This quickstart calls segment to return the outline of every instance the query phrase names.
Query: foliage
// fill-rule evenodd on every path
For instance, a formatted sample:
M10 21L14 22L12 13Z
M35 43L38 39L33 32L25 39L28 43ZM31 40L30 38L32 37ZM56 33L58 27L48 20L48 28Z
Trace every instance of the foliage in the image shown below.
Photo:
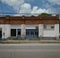
M43 13L38 16L50 16L52 15L47 13Z

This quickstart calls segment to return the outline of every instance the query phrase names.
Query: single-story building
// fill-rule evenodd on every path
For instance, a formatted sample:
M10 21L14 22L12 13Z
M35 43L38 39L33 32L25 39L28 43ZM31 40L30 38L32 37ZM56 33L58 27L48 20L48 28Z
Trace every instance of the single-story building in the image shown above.
M24 16L2 16L4 17L0 17L0 39L6 39L10 37L15 37L21 39L22 38L31 39L35 38L34 39L42 38L42 39L46 38L50 39L54 38L59 39L59 16L28 16L30 17Z

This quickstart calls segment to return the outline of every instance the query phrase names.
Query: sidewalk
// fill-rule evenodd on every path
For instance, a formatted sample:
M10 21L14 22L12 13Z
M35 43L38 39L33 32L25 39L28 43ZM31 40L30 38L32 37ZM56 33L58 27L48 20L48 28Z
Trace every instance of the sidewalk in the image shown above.
M60 40L6 40L4 41L0 41L0 44L12 44L25 43L60 43Z

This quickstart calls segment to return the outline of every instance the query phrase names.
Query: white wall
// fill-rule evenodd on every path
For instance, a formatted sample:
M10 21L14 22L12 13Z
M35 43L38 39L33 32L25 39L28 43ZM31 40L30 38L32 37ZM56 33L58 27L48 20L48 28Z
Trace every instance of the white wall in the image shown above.
M21 31L22 34L26 32L26 30L24 29L37 29L36 28L37 25L39 28L39 37L42 37L40 36L45 37L59 37L59 24L55 24L54 26L54 30L44 30L43 25L44 24L34 25L27 25L21 24L23 25L12 25L11 28L19 29L20 27ZM23 30L24 30L25 30L24 32Z
M55 35L57 38L58 40L59 38L59 24L55 24Z
M39 25L27 25L24 27L27 29L35 29L37 28L35 27Z
M36 26L38 26L39 27L39 37L43 36L42 37L59 37L59 24L55 24L55 29L54 30L45 30L43 29L43 24L39 24L39 25L24 25L23 23L22 25L9 25L9 24L5 24L5 25L4 24L0 24L0 28L2 28L2 38L7 38L7 37L10 37L10 33L11 32L10 29L22 29L21 33L22 32L22 34L25 33L26 31L25 29L36 29ZM5 35L4 35L5 32ZM26 28L24 29L24 28ZM24 31L23 31L24 30Z
M5 27L5 31L4 29L5 33L5 38L6 38L10 37L10 31L11 33L10 29L10 25L6 24Z
M43 35L43 24L39 24L39 37L42 37Z
M21 25L11 25L11 29L21 29Z
M10 37L10 25L8 24L0 24L0 28L2 28L2 38L5 38Z
M25 24L22 24L21 27L21 36L24 37L26 36L26 33Z
M43 30L43 37L59 37L59 24L55 24L54 26L54 30Z

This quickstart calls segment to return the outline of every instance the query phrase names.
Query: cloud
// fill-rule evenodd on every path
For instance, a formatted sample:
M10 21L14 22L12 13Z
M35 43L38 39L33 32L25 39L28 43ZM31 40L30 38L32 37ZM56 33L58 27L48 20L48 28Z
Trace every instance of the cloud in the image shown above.
M37 16L42 13L46 13L53 14L58 14L60 10L60 8L57 9L49 6L48 9L44 9L40 8L37 6L33 6L33 8L30 7L32 7L31 4L27 3L23 3L25 4L22 4L20 9L19 14L16 15L19 16L19 15L22 16L22 15L31 16L32 15ZM50 8L49 9L49 7L50 7ZM58 10L58 11L57 12L57 10Z
M35 8L34 6L31 12L31 14L36 15L38 15L42 13L48 13L48 10L40 8L39 9L36 5Z
M30 3L26 3L25 0L0 0L1 2L6 4L10 6L10 7L14 7L12 8L16 10L16 13L19 13L15 15L38 15L42 13L48 13L55 14L59 13L60 9L60 8L57 8L57 9L53 7L53 6L48 3L49 2L52 4L56 4L60 5L60 0L37 0L36 1L38 1L38 3L42 3L40 2L42 1L44 3L41 5L44 5L45 8L41 8L43 7L38 5L37 6L37 2L36 3L36 5L33 5L33 8L32 5ZM35 0L26 0L29 2L33 1L32 2L34 3L35 1ZM47 3L47 1L48 1L48 2ZM1 12L1 11L0 10L0 12Z
M51 3L52 3L60 5L60 0L47 0Z
M21 5L20 12L19 10L20 15L25 15L23 14L27 15L29 15L27 14L31 12L31 5L29 3L25 3Z
M20 5L24 3L24 0L0 0L1 2L7 4L15 9L19 8Z
M60 14L60 8L56 8L58 9L52 7L48 9L48 12L51 14Z
M30 16L31 15L35 15L36 16L42 13L48 13L48 10L39 8L38 6L35 6L31 9L32 6L28 3L23 3L25 4L22 4L20 9L19 14L17 14L14 16L18 15L17 16L20 15L20 16L25 15Z
M36 1L45 3L45 1L49 1L48 2L60 5L60 0L25 0L28 2L35 2Z
M25 4L22 4L19 12L17 12L19 13L14 16L20 16L24 15L27 16L31 16L32 15L37 16L42 13L46 13L53 14L58 14L58 13L60 9L60 7L57 13L57 9L56 9L52 7L51 7L47 9L43 9L38 7L39 6L34 6L32 9L31 6L32 8L31 4L27 3L23 3Z

